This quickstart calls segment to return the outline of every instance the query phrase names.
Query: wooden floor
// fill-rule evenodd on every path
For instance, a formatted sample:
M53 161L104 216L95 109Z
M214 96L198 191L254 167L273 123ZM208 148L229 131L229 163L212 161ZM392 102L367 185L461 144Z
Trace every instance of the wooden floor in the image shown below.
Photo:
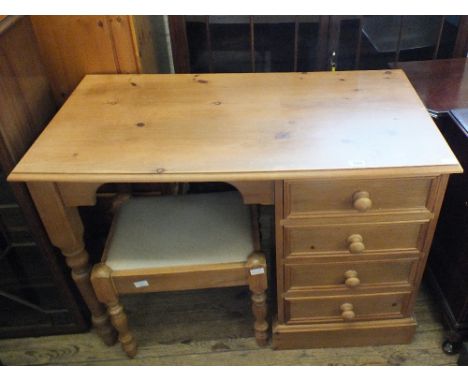
M428 292L423 287L416 304L416 317L419 324L414 341L409 345L345 348L274 351L269 348L258 348L254 340L248 294L245 288L231 288L214 290L127 296L123 301L126 308L139 345L139 353L135 359L128 360L118 345L106 347L93 332L81 334L31 338L0 340L0 359L4 365L455 365L458 358L446 355L440 350L444 332L438 311Z

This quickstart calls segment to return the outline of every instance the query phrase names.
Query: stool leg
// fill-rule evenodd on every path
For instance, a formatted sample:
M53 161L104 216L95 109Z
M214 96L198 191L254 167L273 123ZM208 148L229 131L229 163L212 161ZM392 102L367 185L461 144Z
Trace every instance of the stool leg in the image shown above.
M268 330L269 326L266 320L267 314L266 293L267 285L266 262L264 254L261 252L255 252L249 256L246 265L249 271L248 278L249 288L252 294L251 298L252 302L252 309L255 320L254 327L257 344L260 346L265 346L268 341Z
M98 299L103 303L107 305L109 315L112 324L117 331L119 335L118 339L123 349L130 358L134 358L137 353L137 347L136 342L132 333L129 329L127 316L124 311L123 306L119 303L118 294L113 285L111 276L112 271L106 264L101 263L94 266L91 275L91 281Z
M132 358L136 356L137 352L137 347L136 342L132 333L129 329L127 315L126 315L122 306L118 301L114 301L108 304L108 311L110 316L111 322L119 334L119 341L123 349L126 353L128 357Z

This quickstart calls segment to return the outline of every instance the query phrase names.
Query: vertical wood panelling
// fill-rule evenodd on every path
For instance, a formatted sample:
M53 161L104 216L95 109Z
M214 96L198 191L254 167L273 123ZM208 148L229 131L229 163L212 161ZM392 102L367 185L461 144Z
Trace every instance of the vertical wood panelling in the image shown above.
M465 57L468 52L468 16L460 16L460 19L459 23L457 36L453 52L453 57Z
M126 20L124 24L128 24L135 49L133 53L137 64L137 73L158 73L159 71L158 57L156 39L156 32L154 23L151 22L151 18L147 16L119 16ZM122 72L130 72L128 68L122 65L122 59L120 59L120 63ZM127 54L132 54L132 52L119 51L119 56L123 56ZM122 34L128 35L127 29L121 27L117 29L122 29ZM119 38L114 29L114 35L117 40Z
M434 50L432 59L437 59L439 49L442 35L444 27L445 20L445 16L441 16L441 21L437 39Z
M171 38L171 42L175 73L191 73L190 65L189 50L187 36L186 31L185 16L169 16L169 27Z
M360 16L359 19L359 25L358 30L357 43L355 55L355 69L357 70L359 69L361 54L362 36L363 20L363 16Z
M335 65L339 68L339 61L338 63L339 55L339 42L340 38L341 26L342 17L338 16L331 16L330 19L329 33L328 56L328 60L330 60L334 52L335 54Z
M404 20L404 16L400 16L399 30L398 35L397 44L395 54L395 62L398 63L400 56L401 43L403 26Z
M213 62L212 49L212 45L210 29L209 16L205 16L205 22L206 38L206 42L208 57L208 62L209 72L212 73L213 71Z
M58 103L62 104L72 91L86 74L95 73L103 74L108 73L137 73L138 69L133 42L131 38L128 17L116 16L31 16L44 63L50 79L55 97Z
M12 163L16 163L27 150L56 110L56 106L51 93L50 86L41 63L30 21L27 17L22 18L18 16L11 20L15 23L1 35L0 54L0 96L1 100L0 127L0 132ZM3 169L8 172L13 168L8 168Z
M299 33L299 25L298 18L296 15L294 26L295 24L294 31L294 50L293 67L293 71L297 72L298 62L298 53Z
M105 18L109 28L109 38L113 52L115 65L116 69L116 73L140 73L138 54L138 49L134 46L134 42L130 22L130 16L106 16Z
M315 68L317 70L326 70L327 66L327 60L329 33L330 16L320 16L319 21L319 29L318 40L316 50L317 54L317 58Z
M256 72L255 65L255 43L254 24L254 17L250 16L249 20L250 28L250 44L251 64L251 68L252 72Z

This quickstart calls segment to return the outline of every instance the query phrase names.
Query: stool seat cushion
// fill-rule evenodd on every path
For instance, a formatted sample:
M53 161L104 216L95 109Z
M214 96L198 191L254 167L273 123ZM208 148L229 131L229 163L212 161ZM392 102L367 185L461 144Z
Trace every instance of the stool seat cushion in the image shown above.
M106 263L112 270L126 270L150 268L229 263L246 261L249 254L253 252L252 226L249 207L243 204L241 196L238 192L220 192L218 193L194 194L175 196L151 197L131 197L120 209L116 215L112 234L109 239L104 257Z

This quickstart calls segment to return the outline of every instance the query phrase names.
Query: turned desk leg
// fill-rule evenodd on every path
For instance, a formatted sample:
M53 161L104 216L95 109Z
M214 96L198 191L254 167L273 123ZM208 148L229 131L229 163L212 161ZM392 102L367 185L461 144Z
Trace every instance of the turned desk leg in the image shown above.
M269 326L266 320L267 314L266 293L267 285L266 262L264 254L260 252L255 252L250 255L247 261L247 267L249 270L248 280L249 288L252 293L251 300L252 298L252 309L255 320L254 327L257 344L261 346L266 346L268 339L268 330Z
M67 265L71 268L72 277L92 315L92 322L98 334L108 346L115 343L116 339L116 333L110 323L108 315L105 308L97 299L90 282L90 273L89 256L85 248L83 240L83 226L77 208L64 207L59 191L54 183L42 182L29 182L28 187L44 226L53 245L57 246L65 257Z

